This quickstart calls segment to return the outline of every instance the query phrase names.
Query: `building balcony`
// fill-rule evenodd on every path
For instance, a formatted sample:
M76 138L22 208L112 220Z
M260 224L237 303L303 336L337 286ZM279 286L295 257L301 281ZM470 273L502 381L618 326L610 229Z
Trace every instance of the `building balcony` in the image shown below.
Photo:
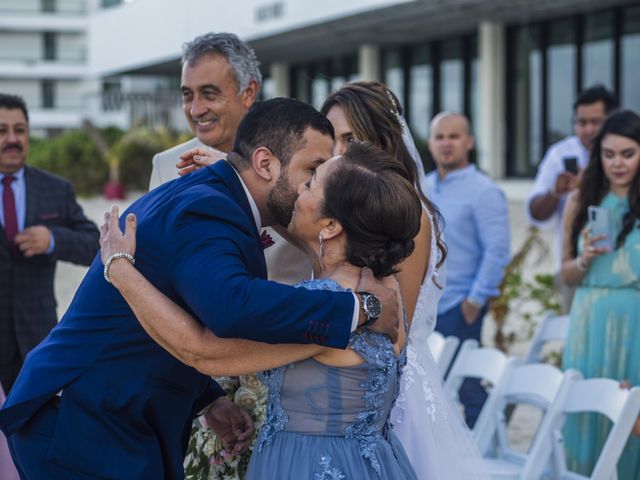
M70 60L20 60L13 58L4 58L0 57L0 71L2 71L2 78L9 79L13 78L34 79L48 78L53 79L78 79L84 77L89 73L84 58L73 58Z
M0 31L21 31L19 32L32 31L37 32L42 31L65 32L86 32L88 28L87 16L86 12L51 12L10 10L6 8L0 8Z

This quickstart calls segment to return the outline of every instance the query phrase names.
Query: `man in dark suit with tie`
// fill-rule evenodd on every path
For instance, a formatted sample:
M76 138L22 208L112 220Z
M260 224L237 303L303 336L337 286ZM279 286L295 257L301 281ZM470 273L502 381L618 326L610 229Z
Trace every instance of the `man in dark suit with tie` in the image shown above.
M0 381L5 391L10 390L26 356L49 332L57 324L54 278L56 262L61 260L89 266L99 248L99 233L97 227L85 217L75 198L71 184L65 180L42 170L25 165L29 150L29 129L27 108L21 97L0 94L0 218L2 225L0 233Z
M312 107L296 100L279 98L255 104L240 123L232 156L183 178L161 185L133 204L127 212L138 216L136 267L159 290L202 321L204 325L219 336L243 338L268 343L316 343L345 349L352 330L365 323L373 329L395 336L398 306L395 293L378 282L360 282L364 289L380 299L383 314L370 314L360 293L312 291L268 281L260 233L263 226L289 223L298 185L308 181L316 167L332 156L334 130L328 120ZM55 480L89 478L138 480L184 478L183 463L193 416L209 403L215 407L225 392L211 379L175 359L147 336L120 293L108 281L110 259L103 265L98 257L90 268L63 320L29 356L0 414L0 426L7 435L14 459L24 478ZM115 254L114 262L134 261Z

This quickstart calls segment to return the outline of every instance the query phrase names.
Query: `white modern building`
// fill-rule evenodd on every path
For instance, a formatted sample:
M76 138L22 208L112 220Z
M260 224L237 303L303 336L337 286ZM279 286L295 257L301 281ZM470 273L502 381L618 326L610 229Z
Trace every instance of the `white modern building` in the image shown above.
M401 97L411 129L418 140L426 138L430 117L444 109L464 112L471 118L478 143L476 155L480 166L496 178L531 178L547 146L571 132L572 103L580 89L600 82L617 93L623 106L640 111L640 3L623 0L377 0L241 0L233 2L216 0L0 0L0 90L24 94L34 112L34 119L53 119L51 128L63 128L72 124L65 112L77 120L85 116L100 124L168 123L176 128L187 129L179 107L180 45L207 31L233 31L252 45L261 61L265 78L263 96L288 95L319 106L330 91L351 79L381 79ZM48 59L52 31L57 59ZM50 100L53 81L53 109Z
M79 126L83 116L84 99L81 94L88 72L88 9L86 0L0 0L0 92L23 95L29 106L33 129L52 132Z

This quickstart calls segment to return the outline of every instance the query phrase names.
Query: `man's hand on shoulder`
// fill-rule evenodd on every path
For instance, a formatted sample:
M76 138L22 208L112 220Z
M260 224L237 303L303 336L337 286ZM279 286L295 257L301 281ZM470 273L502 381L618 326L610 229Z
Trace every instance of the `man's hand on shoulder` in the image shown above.
M196 147L185 151L180 157L180 161L175 165L179 170L178 174L182 176L212 164L219 160L226 158L226 154L210 148L208 147Z
M402 317L401 301L397 287L397 283L393 277L389 277L385 279L379 280L374 277L372 271L368 268L363 268L361 273L360 282L355 293L366 292L376 296L380 303L381 308L380 317L367 327L372 330L387 335L393 343L396 343L398 338L398 330ZM361 303L361 320L358 325L362 325L367 320L363 310L363 306ZM362 303L362 295L360 295L360 300Z
M232 402L227 397L220 397L210 405L204 416L207 424L218 436L228 453L233 454L238 454L243 452L249 446L254 430L254 424L253 420L247 411L242 407Z

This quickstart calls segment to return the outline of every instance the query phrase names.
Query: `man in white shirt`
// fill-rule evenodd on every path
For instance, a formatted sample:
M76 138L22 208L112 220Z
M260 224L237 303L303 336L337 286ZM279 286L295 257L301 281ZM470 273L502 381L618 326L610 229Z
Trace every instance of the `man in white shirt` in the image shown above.
M567 194L576 188L579 182L579 174L588 164L591 145L607 115L618 107L615 98L604 86L597 85L582 92L574 104L574 134L552 145L539 165L534 185L526 204L526 213L530 222L537 226L556 225L556 256L557 272L560 268L562 237L562 218ZM559 281L557 276L557 285L562 294L564 312L569 310L574 292Z
M238 125L258 96L262 79L257 59L253 50L233 33L207 33L183 45L181 87L183 110L187 121L196 138L155 155L153 159L153 168L150 181L150 190L179 176L177 164L182 160L195 162L202 166L211 162L197 163L202 159L223 159L232 148ZM303 252L292 246L271 228L267 228L267 234L274 242L265 252L269 275L269 279L283 283L294 284L310 277L311 265Z

